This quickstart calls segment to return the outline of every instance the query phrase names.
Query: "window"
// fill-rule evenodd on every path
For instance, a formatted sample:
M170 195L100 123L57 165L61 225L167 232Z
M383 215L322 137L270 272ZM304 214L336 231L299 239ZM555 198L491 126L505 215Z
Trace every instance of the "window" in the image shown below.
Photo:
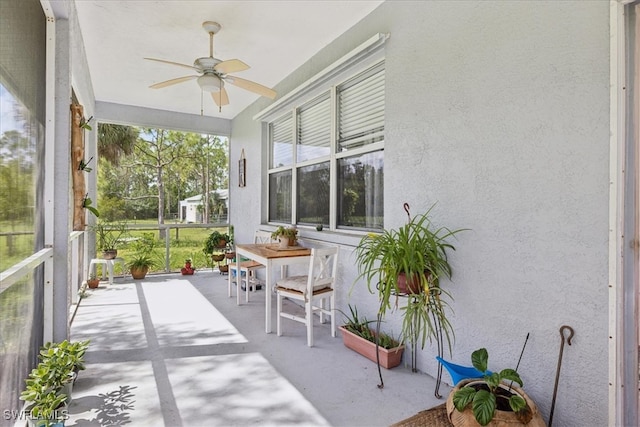
M308 102L295 106L284 115L269 124L270 158L269 181L269 221L307 225L322 224L331 228L378 230L383 229L384 141L384 91L385 83L384 62L381 61L346 81L337 82Z

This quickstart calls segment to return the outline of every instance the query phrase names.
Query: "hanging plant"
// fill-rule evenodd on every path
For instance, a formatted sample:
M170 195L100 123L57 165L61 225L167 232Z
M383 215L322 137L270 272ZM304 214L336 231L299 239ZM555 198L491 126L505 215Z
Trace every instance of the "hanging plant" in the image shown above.
M80 128L91 131L92 129L92 128L89 124L89 123L93 118L93 116L91 116L86 122L84 118L81 118L80 123Z
M98 209L93 206L92 205L92 199L88 197L88 194L84 196L83 203L83 207L88 210L92 213L97 217L99 218L100 216Z
M92 157L85 163L83 159L81 159L79 164L78 166L78 170L81 170L87 172L87 173L92 171L92 168L89 168L88 165L92 160L94 158Z

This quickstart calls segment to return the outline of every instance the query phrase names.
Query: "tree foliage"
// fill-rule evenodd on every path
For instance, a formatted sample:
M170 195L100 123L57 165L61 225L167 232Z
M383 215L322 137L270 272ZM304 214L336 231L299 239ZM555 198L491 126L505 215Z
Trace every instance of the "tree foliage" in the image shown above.
M124 217L141 219L156 217L159 224L178 215L179 201L197 194L211 192L217 189L228 188L228 144L226 138L154 128L142 128L129 132L138 136L131 151L116 162L100 158L98 185L98 205L105 219L115 220ZM211 211L218 211L214 200L210 202L206 218L211 217Z

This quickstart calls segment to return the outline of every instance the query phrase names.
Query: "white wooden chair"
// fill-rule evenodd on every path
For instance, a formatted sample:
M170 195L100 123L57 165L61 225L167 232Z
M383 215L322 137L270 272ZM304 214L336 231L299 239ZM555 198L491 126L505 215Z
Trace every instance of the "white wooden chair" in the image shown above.
M265 268L265 266L253 260L240 261L240 275L237 274L236 267L237 267L236 262L231 262L229 265L229 274L232 275L228 287L228 296L232 298L232 283L236 283L238 289L238 293L241 291L242 284L244 281L245 293L245 299L248 304L249 300L249 293L251 289L256 290L257 284L255 273L258 269ZM271 237L271 233L267 231L256 230L254 234L254 243L274 243L274 241ZM238 295L238 305L240 300Z
M320 323L326 323L325 315L329 315L331 319L331 336L336 337L335 314L335 286L339 247L329 247L327 248L312 248L311 253L308 274L301 276L294 276L283 278L276 283L277 305L277 335L281 337L281 319L286 318L305 324L307 328L307 344L311 348L314 344L313 333L313 312L319 311ZM302 317L283 311L282 301L284 297L294 300L301 300L304 304L306 316ZM329 298L329 309L324 305Z

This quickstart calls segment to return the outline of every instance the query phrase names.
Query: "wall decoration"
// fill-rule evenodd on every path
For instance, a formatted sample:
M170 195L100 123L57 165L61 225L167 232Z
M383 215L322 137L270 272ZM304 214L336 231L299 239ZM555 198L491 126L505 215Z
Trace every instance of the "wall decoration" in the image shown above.
M242 148L241 157L239 161L239 187L245 187L246 185L246 161L244 151Z
M71 104L71 119L72 123L71 130L71 166L73 189L74 198L73 221L73 231L81 231L85 229L85 199L86 195L84 173L83 169L81 166L84 162L84 130L82 126L84 121L83 114L83 106L76 104Z

